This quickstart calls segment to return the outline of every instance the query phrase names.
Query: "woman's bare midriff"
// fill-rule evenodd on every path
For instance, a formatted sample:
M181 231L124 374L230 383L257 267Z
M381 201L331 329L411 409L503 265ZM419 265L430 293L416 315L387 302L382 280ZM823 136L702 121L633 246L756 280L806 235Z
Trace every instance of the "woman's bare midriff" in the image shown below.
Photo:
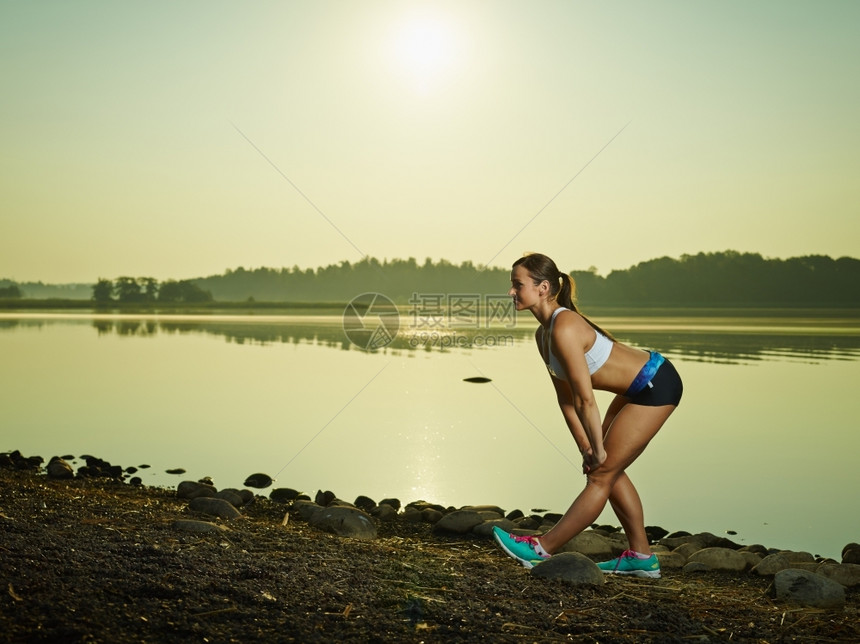
M597 372L592 375L592 386L596 389L607 391L618 394L624 394L636 376L649 359L649 353L644 350L632 347L619 343L614 343L608 360Z

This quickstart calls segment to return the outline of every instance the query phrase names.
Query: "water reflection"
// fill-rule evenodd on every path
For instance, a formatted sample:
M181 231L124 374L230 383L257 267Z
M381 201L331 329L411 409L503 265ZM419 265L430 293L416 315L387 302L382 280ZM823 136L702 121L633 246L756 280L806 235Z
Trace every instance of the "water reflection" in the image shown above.
M686 318L601 318L601 324L612 330L618 339L637 346L651 348L701 362L734 363L768 360L797 360L801 361L854 360L860 358L860 322L852 318L809 318L779 321L772 318L704 317ZM141 338L163 335L183 335L198 334L220 336L232 343L263 345L282 343L315 345L346 351L363 351L346 338L340 315L323 316L272 316L265 318L254 316L179 316L172 318L117 316L46 316L0 318L0 332L13 330L18 327L37 328L53 324L88 324L101 336L112 335ZM393 342L380 351L396 353L439 352L509 346L515 343L532 341L535 324L530 317L508 327L489 328L413 326L402 327Z

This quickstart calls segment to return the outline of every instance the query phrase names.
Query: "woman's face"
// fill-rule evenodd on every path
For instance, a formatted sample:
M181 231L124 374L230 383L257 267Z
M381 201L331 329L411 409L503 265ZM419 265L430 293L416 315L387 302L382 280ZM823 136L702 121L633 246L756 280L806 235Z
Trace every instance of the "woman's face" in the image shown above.
M533 279L525 267L518 265L511 271L511 287L508 293L513 299L516 310L521 310L528 309L538 303L541 297L541 285L535 285Z

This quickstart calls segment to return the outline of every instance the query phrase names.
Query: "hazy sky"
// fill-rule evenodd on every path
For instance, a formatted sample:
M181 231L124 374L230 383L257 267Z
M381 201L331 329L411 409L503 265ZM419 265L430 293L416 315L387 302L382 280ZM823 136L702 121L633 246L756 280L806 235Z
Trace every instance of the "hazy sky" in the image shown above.
M652 258L731 249L778 257L819 254L860 256L860 3L855 0L651 1L336 2L323 0L242 3L210 2L1 2L0 7L0 278L67 282L125 275L188 279L239 267L323 266L364 257L464 260L506 266L528 249L547 252L565 269L597 268L602 274Z

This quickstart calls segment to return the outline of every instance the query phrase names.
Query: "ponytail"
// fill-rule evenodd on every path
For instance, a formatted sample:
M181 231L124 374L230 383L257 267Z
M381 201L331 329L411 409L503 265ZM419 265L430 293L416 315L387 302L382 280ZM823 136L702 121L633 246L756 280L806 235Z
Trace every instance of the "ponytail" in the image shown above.
M591 326L598 332L615 341L614 337L593 322L579 310L576 304L576 284L569 274L559 271L554 261L547 256L537 253L531 253L515 261L513 267L523 265L529 273L536 285L545 280L550 283L550 294L561 306L577 313Z

